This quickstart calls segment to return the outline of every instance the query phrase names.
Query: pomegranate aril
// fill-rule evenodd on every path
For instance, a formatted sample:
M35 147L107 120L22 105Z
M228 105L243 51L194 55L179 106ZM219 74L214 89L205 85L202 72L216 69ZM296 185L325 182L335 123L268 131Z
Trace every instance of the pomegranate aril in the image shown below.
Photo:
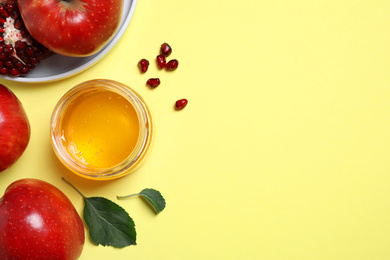
M7 60L8 55L4 52L1 52L0 55L0 60L4 61Z
M4 6L0 6L0 14L4 16L3 17L7 18L8 16L9 18L9 13L6 11Z
M5 50L6 53L10 55L13 54L14 50L14 48L11 44L7 44L9 45L6 45Z
M172 49L170 45L167 43L163 43L160 48L160 50L161 54L165 56L166 57L167 57L172 53Z
M15 28L19 30L20 30L24 29L24 25L22 20L20 19L16 19L14 25Z
M21 68L25 65L20 61L17 61L14 63L16 67L20 69Z
M28 63L26 65L30 71L31 70L34 69L36 66L34 64Z
M8 13L10 14L14 13L12 12L15 11L17 5L12 3L7 3L9 4L5 4L7 5L5 6Z
M166 63L166 59L164 55L160 54L161 55L158 55L156 59L158 68L161 69L163 69L165 67Z
M154 88L160 85L160 81L159 78L150 78L149 80L148 78L147 85L149 86L153 88Z
M23 74L27 74L28 73L30 69L26 66L24 66L20 69L20 73Z
M28 46L27 48L26 46L24 53L26 57L33 57L35 53L34 49L30 46Z
M17 41L15 44L15 48L17 51L25 49L27 47L27 43L23 41Z
M138 63L138 67L141 73L145 73L148 69L149 63L149 61L145 59L141 59Z
M20 70L18 68L14 67L10 69L8 73L12 76L19 76L20 74Z
M7 75L8 73L8 69L5 67L0 67L0 74L3 75Z
M32 64L38 64L40 62L39 59L35 58L37 57L33 57L29 59L29 62Z
M172 59L174 60L171 60L167 63L165 67L167 71L172 71L177 69L178 65L178 61L176 59Z
M188 100L186 99L179 99L181 100L177 100L175 104L175 107L177 110L181 110L182 109L188 104Z

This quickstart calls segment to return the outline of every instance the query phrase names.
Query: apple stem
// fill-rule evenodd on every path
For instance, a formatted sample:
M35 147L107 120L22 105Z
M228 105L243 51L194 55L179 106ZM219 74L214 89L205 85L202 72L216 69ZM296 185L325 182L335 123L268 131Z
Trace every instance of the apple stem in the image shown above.
M69 185L75 190L84 198L86 198L73 184L68 181L63 177L62 176L62 180L68 184Z
M136 196L140 195L139 192L138 194L134 194L123 196L117 196L117 199L120 199L118 200L128 198L134 196Z

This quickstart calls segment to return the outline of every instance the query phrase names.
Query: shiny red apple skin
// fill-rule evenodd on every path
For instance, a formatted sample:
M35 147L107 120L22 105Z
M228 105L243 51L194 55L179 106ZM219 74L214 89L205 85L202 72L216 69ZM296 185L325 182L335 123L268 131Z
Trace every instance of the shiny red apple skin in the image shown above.
M14 259L45 260L71 260L78 259L81 254L85 241L84 228L83 223L72 203L65 194L53 185L41 180L35 179L21 179L10 184L6 190L4 195L0 200L0 259Z
M4 85L0 84L0 172L1 172L9 168L21 157L28 145L31 133L29 121L22 104L12 91Z
M123 7L123 0L18 0L19 8L26 27L32 37L49 49L56 53L66 56L80 57L93 55L100 50L115 33L120 24Z

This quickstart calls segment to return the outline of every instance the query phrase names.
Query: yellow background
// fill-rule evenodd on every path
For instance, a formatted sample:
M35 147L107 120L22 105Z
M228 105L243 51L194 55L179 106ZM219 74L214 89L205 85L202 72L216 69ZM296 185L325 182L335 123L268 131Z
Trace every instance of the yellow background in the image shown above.
M118 249L93 245L87 238L81 259L257 259L278 260L295 259L390 260L390 122L389 118L390 106L390 1L334 0L324 1L300 0L296 1L168 0L161 1L139 0L129 26L122 38L109 54L97 64L81 74L56 82L41 84L21 84L2 80L21 100L29 117L32 129L31 141L23 156L11 169L1 175L0 188L1 193L14 180L27 177L43 179L59 187L72 201L81 215L83 206L82 198L60 179L63 175L72 182L87 196L103 196L116 202L126 209L135 222L138 234L136 246ZM71 175L59 162L52 151L49 135L49 121L53 108L62 95L74 85L93 78L113 79L127 84L141 94L151 109L156 128L155 139L148 159L138 171L121 179L107 182L94 182ZM118 201L115 196L139 192L144 188L154 188L162 192L167 202L166 210L156 216L139 197ZM170 43L174 51L170 57L179 59L179 68L173 72L158 71L153 60L163 42ZM135 65L141 58L150 59L150 70L142 76ZM144 85L148 77L160 77L162 84L153 91ZM190 104L182 111L173 110L174 101L186 97Z

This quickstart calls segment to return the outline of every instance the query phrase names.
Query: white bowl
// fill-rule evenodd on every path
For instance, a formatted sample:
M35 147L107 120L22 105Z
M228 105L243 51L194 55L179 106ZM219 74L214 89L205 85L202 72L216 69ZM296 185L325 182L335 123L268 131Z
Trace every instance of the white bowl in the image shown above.
M116 33L108 43L97 53L91 56L85 57L68 57L56 54L50 57L45 59L38 64L35 69L23 76L15 77L4 76L0 75L1 78L12 81L32 83L53 81L70 77L83 71L95 64L107 54L121 37L128 26L134 12L137 0L123 0L123 10L121 22Z

